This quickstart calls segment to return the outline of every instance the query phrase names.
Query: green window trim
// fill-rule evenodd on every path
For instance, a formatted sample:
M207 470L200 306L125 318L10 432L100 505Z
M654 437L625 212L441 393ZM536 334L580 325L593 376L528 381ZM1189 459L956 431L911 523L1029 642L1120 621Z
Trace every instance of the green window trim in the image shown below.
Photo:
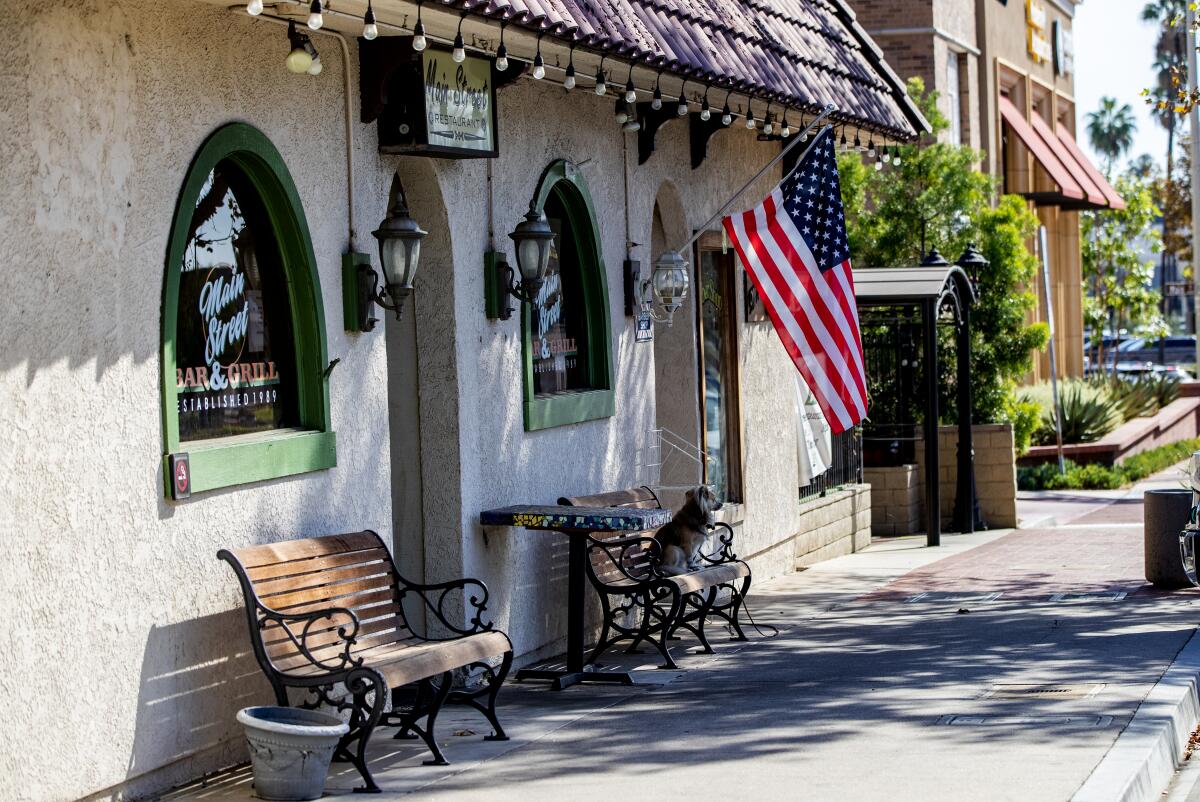
M326 336L321 289L314 251L300 198L280 153L262 132L246 123L230 123L216 130L204 141L188 169L176 206L167 252L162 304L161 378L164 454L162 459L164 490L170 498L169 454L188 450L192 493L335 467L336 461L335 436L330 423ZM278 246L283 267L295 341L299 428L181 444L178 425L175 346L180 274L189 225L199 193L212 170L224 159L233 163L249 178L262 199Z
M593 202L585 180L573 163L557 159L542 173L534 199L535 208L542 211L552 192L557 192L575 235L582 275L583 303L586 310L589 353L588 367L590 390L564 392L540 396L534 394L532 331L530 305L521 303L522 317L524 424L527 432L615 416L615 396L613 388L612 352L607 273L603 259Z

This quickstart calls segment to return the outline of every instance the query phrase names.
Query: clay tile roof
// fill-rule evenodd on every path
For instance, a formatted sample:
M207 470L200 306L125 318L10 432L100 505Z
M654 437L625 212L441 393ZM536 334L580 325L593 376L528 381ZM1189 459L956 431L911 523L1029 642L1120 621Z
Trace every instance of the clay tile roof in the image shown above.
M910 139L928 126L906 95L903 84L885 63L882 54L859 25L844 0L441 0L441 5L537 31L587 49L671 72L716 87L750 93L758 98L813 111L833 102L838 108L833 120L873 129L899 139Z

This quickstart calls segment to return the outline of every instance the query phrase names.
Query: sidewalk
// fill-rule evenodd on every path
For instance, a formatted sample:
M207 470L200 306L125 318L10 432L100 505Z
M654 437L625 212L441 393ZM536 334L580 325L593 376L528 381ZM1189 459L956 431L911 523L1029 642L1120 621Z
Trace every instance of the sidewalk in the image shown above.
M779 626L779 635L742 644L718 643L715 657L684 655L679 673L647 669L637 687L580 686L556 693L537 683L514 684L502 694L504 720L512 741L485 744L486 724L454 709L437 722L452 767L424 767L422 750L381 730L372 743L373 770L387 800L410 794L438 800L568 800L719 799L792 800L1067 800L1083 785L1165 669L1196 630L1199 594L1190 591L1156 592L1141 577L1140 504L1120 498L1070 499L1077 508L1058 527L945 536L940 549L923 548L923 537L893 540L760 585L750 598L757 622ZM168 796L172 799L240 800L249 798L249 770L240 769ZM337 765L327 787L331 794L354 787L356 776Z

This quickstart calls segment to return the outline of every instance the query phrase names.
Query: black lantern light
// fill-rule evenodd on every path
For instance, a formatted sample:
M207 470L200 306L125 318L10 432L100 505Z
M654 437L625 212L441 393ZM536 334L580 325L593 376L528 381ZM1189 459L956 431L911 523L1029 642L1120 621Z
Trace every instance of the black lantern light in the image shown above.
M948 267L949 263L938 251L936 247L932 247L926 254L921 263L921 267Z
M973 243L968 245L955 264L960 267L966 272L971 282L972 288L977 295L979 290L979 279L981 271L989 266L990 262L980 253Z
M665 322L668 327L672 325L674 312L678 311L687 295L690 282L687 269L687 262L680 252L669 250L663 252L657 259L652 277L643 283L641 300L644 307L648 307L652 318L658 322ZM659 311L655 311L656 304Z
M409 214L405 194L398 173L393 178L387 215L373 234L379 243L379 255L383 274L384 288L378 288L378 276L369 265L359 265L360 294L360 327L364 332L373 329L375 320L369 316L369 305L371 301L386 309L394 311L396 318L400 320L404 301L412 292L414 278L418 268L421 241L427 234Z
M542 211L536 207L536 201L531 201L529 210L510 236L514 243L517 266L521 278L519 284L514 281L515 275L511 268L507 269L507 285L504 289L515 298L526 303L533 303L544 281L555 235Z

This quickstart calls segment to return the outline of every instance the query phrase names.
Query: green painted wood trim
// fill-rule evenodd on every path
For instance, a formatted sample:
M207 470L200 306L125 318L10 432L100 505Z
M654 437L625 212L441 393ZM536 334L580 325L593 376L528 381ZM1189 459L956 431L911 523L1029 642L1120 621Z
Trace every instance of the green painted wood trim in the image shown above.
M343 326L345 331L353 333L362 332L358 318L359 299L358 266L363 265L371 266L370 256L364 253L354 252L348 252L342 255L342 274Z
M210 172L220 161L228 159L244 172L261 196L280 251L295 339L298 410L302 428L332 435L329 404L326 333L320 279L302 204L283 158L264 133L246 123L231 123L218 128L203 142L187 171L176 205L166 257L162 304L161 387L164 455L188 449L179 439L175 374L175 343L180 272L189 224L201 189ZM258 450L260 458L280 461L280 466L249 466L243 458L234 462L238 470L216 468L219 461L202 458L199 467L193 458L191 466L193 492L299 472L290 469L302 464L288 450L274 447ZM277 435L284 440L297 435ZM219 471L207 477L203 471Z
M535 208L542 211L552 192L557 194L577 239L576 250L581 260L583 297L590 350L588 356L589 383L594 390L540 396L534 396L530 305L521 303L523 358L524 429L531 431L613 416L615 409L608 279L602 252L593 201L585 179L573 164L565 160L556 160L547 167L541 176L534 198Z
M547 396L538 397L524 402L524 417L526 431L533 431L615 416L615 394L613 390L592 390L590 391L568 392Z
M335 467L336 463L336 435L332 432L302 431L272 432L260 439L231 443L212 441L212 445L190 447L185 444L184 448L189 454L193 494L234 485L256 482ZM169 483L168 456L163 456L164 476ZM165 490L169 496L169 484Z

